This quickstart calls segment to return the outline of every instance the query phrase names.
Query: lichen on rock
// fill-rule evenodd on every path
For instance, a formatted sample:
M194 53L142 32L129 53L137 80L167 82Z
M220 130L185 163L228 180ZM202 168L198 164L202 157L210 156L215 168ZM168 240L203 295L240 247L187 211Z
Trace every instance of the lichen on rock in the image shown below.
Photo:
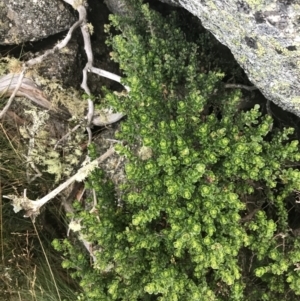
M229 48L238 62L245 71L251 81L258 87L265 97L284 109L300 116L300 106L298 102L292 101L300 96L300 28L299 24L300 6L299 1L281 1L251 0L237 1L229 0L225 1L215 0L163 0L163 2L175 4L179 4L200 19L204 27L210 31L220 42Z
M47 1L43 0L35 0L31 1L25 0L18 0L14 1L4 0L0 2L0 44L6 45L9 44L18 44L29 41L36 41L41 39L68 29L76 20L71 7L62 1L56 0L51 0Z

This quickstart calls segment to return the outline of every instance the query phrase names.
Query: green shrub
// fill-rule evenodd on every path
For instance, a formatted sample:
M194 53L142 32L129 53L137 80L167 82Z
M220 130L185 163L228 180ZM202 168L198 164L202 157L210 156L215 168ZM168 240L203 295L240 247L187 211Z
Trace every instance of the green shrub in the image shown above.
M125 77L124 83L131 87L131 92L126 96L107 92L104 105L109 105L127 114L116 137L128 143L116 146L116 151L128 158L125 168L127 179L118 189L122 189L122 202L117 202L112 185L100 169L89 176L88 187L93 187L97 192L98 213L87 213L77 204L75 218L81 219L83 236L95 244L97 261L92 267L81 249L67 241L63 243L53 242L57 249L63 250L68 257L64 264L65 268L75 268L74 276L79 277L84 291L79 300L159 300L163 301L234 300L296 300L300 294L300 239L292 235L289 224L287 199L299 190L300 176L298 169L293 168L300 159L297 141L290 141L289 136L294 131L288 128L280 132L273 128L273 120L269 115L262 116L257 105L248 112L237 112L237 105L240 100L240 92L225 92L222 82L222 74L215 72L202 73L198 45L186 41L184 34L179 30L175 15L164 18L138 2L136 13L132 18L111 17L111 26L118 30L120 34L110 36L109 43L113 48L113 58L119 63Z

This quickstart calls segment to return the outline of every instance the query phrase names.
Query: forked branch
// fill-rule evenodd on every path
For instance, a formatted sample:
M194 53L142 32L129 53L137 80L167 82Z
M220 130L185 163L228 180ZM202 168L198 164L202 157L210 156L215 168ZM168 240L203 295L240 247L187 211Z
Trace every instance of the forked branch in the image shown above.
M40 208L56 196L74 182L76 181L80 182L84 180L94 169L98 167L99 164L105 160L115 152L114 148L111 148L105 152L103 155L89 163L80 168L75 175L74 175L67 180L41 199L35 201L28 198L26 192L26 188L24 191L24 195L20 197L13 195L2 196L5 198L12 200L12 204L16 213L22 210L26 210L25 217L31 217L33 222L40 212Z

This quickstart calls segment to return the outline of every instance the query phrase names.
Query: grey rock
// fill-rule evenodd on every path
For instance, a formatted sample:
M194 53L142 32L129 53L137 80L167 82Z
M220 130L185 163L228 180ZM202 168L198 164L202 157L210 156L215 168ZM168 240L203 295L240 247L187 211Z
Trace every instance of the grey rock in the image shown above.
M5 45L18 44L29 41L34 41L39 40L68 29L76 20L73 8L62 1L58 0L0 0L0 44Z
M162 2L167 2L175 5L179 4L200 19L204 27L212 33L219 41L230 49L237 61L245 71L254 85L258 87L265 97L284 109L300 116L300 0L238 0L162 0Z
M127 0L104 0L104 2L107 6L110 11L114 14L123 15L129 15L130 13L130 5L125 1Z
M46 78L54 82L59 82L65 86L73 86L80 82L82 74L82 67L78 64L78 60L79 46L78 41L74 37L68 44L64 49L60 51L56 51L52 54L47 57L40 63L35 66L37 73ZM36 57L43 52L35 54Z
M162 2L168 4L172 6L181 6L179 2L179 0L159 0Z

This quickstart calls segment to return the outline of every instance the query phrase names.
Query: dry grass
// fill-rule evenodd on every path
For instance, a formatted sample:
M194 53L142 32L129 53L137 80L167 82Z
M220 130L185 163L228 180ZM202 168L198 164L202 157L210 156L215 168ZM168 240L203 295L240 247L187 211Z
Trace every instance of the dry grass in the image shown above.
M26 154L26 148L22 143L18 130L18 125L16 120L11 120L8 122L0 123L0 230L0 248L1 252L0 271L0 301L12 301L20 300L25 301L76 300L75 292L79 289L76 284L61 267L61 259L59 254L55 252L51 245L52 239L56 238L57 231L51 234L46 229L43 216L41 216L38 222L34 225L31 220L23 218L22 213L18 214L14 213L10 204L6 199L2 199L2 196L12 193L17 194L22 192L24 187L28 187L26 172L27 165L26 160L22 154ZM30 184L30 190L35 191L37 195L48 189L51 184L46 178L41 178L36 182Z

